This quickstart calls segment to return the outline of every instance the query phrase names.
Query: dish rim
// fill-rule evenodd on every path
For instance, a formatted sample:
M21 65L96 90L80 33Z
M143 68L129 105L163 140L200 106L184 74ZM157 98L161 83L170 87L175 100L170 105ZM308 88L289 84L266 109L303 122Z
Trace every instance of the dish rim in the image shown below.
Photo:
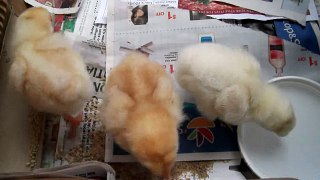
M244 124L240 124L237 128L237 138L240 151L241 154L244 160L247 164L250 169L260 178L272 178L262 173L260 169L257 169L253 162L250 159L248 155L244 150L244 146L242 142L243 140L242 136L241 136L243 129ZM277 77L272 79L268 81L268 84L274 84L280 81L281 82L285 81L290 82L294 81L310 86L318 91L319 95L320 93L320 83L319 83L315 81L304 77L296 76L285 76L281 77Z

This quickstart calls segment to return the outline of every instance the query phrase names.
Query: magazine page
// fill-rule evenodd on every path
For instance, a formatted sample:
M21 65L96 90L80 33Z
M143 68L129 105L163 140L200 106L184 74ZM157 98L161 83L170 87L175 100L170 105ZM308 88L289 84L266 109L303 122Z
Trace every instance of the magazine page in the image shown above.
M294 21L296 21L301 24L305 26L307 10L309 5L310 0L303 0L305 1L297 0L254 0L256 1L248 0L216 0L218 1L227 3L249 9L262 13L269 15L278 16L282 16Z
M284 17L274 16L268 16L252 10L248 9L221 2L209 1L205 1L197 0L199 1L189 0L179 0L179 6L177 6L181 9L186 9L191 11L195 11L217 19L254 19L263 21L282 18Z
M77 12L81 6L82 0L23 0L27 3L35 7L42 7L47 9L50 13L57 14L72 14Z

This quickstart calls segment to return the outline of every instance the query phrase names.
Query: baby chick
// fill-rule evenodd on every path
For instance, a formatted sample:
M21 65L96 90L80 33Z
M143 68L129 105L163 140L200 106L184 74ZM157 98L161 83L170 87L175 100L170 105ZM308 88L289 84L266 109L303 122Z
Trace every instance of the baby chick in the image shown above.
M218 117L228 123L235 125L239 124L245 121L256 121L264 128L275 132L280 136L285 136L295 127L295 116L290 102L279 93L278 89L269 84L264 83L261 79L260 74L260 66L256 59L251 55L243 50L232 49L218 44L198 44L186 48L179 54L178 63L176 71L176 78L179 84L193 95L199 110L207 116L213 118Z
M15 51L14 60L9 71L9 81L18 92L22 93L30 104L36 109L40 111L62 115L73 115L82 110L84 102L90 98L93 90L89 75L83 62L79 54L74 51L64 37L57 33L53 33L50 19L50 15L46 9L42 8L30 8L20 15L17 21L12 44Z
M129 152L143 165L149 169L156 175L166 178L170 177L171 171L176 159L178 144L178 134L177 129L179 124L182 119L181 104L178 96L175 91L172 80L165 71L162 66L150 60L143 54L134 53L129 55L117 66L112 70L108 78L105 90L104 99L100 112L101 120L105 127L107 132L111 133L117 143L124 149Z

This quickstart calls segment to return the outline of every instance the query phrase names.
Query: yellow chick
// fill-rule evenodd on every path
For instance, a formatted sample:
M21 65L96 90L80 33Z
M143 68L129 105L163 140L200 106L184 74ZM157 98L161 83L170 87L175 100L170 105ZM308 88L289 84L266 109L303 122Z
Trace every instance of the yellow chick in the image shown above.
M128 56L117 66L112 70L108 78L105 90L104 98L100 113L102 122L105 127L107 132L111 133L117 143L124 149L129 152L143 165L149 169L156 175L166 178L170 177L171 171L176 159L178 144L178 134L177 129L182 118L182 107L178 95L176 94L172 79L170 78L161 65L148 59L145 55L134 53Z
M197 44L186 48L179 54L178 63L176 70L176 78L179 84L193 95L200 111L205 115L211 118L219 117L224 121L231 124L236 125L246 121L255 121L266 129L273 131L280 136L285 136L295 127L295 117L292 106L288 99L282 96L277 88L262 81L260 73L260 66L255 58L244 50L237 49L233 49L217 44Z
M89 75L86 70L86 67L80 55L74 51L66 39L61 35L57 33L53 33L51 25L50 15L46 9L42 8L30 8L20 15L17 20L14 35L14 39L12 43L14 50L14 60L9 71L9 81L17 91L24 95L28 102L37 110L62 115L75 114L82 110L84 103L91 97L93 90Z

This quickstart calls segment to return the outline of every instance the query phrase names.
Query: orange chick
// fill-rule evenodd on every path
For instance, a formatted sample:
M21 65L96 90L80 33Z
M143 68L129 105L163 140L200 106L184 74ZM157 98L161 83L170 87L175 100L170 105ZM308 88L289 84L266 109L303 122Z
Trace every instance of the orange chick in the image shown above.
M78 114L82 109L84 104L91 96L93 91L93 87L85 65L79 54L72 49L72 47L64 37L58 33L53 33L51 25L50 15L46 9L42 8L30 8L20 15L17 21L12 44L14 49L14 60L9 71L9 81L17 91L24 96L31 106L40 111L45 112L62 115Z
M148 59L145 55L134 53L128 56L117 66L112 70L108 78L105 90L104 99L100 110L101 120L105 127L107 132L112 134L116 143L129 152L143 165L149 169L154 174L166 178L170 178L171 171L176 159L178 144L178 137L177 128L182 119L181 104L178 95L176 94L172 79L170 78L161 65Z

